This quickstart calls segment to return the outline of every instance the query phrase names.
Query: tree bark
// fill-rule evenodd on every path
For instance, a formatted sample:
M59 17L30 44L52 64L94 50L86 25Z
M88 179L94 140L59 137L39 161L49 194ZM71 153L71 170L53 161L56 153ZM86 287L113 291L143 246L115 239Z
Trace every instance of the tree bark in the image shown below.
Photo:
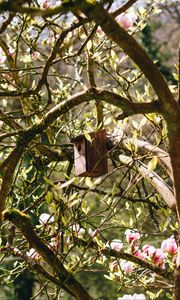
M172 167L174 186L176 201L177 212L179 225L178 238L177 237L178 253L176 262L175 277L175 282L174 295L173 300L180 300L180 123L179 119L180 115L180 108L178 104L179 109L175 111L173 116L171 116L167 122L168 131L169 145L169 153L171 161Z
M93 300L93 299L78 281L74 277L64 266L62 262L58 259L54 253L36 233L29 217L25 214L15 209L4 212L4 218L12 222L22 233L32 248L34 248L51 267L53 271L58 277L62 283L62 287L65 290L77 300Z

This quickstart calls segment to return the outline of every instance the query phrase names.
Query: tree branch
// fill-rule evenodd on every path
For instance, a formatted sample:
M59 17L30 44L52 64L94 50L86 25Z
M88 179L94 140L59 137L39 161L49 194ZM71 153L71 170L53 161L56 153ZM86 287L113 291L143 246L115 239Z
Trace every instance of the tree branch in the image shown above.
M8 26L11 22L13 19L15 15L14 13L10 13L8 17L2 24L0 28L0 34L1 34L6 30Z
M36 273L40 274L47 279L56 285L60 288L62 288L66 291L70 294L70 291L64 286L62 287L62 282L57 278L42 267L36 260L31 258L27 255L23 253L18 249L11 246L12 247L7 247L7 251L8 250L10 249L13 254L14 255L24 260L30 269L34 271ZM71 294L72 296L74 295L72 294Z
M0 195L0 223L1 225L2 213L3 209L4 211L6 198L11 188L11 185L13 181L14 172L21 157L27 147L37 134L41 133L45 130L59 117L63 115L71 109L75 107L84 102L88 102L92 100L104 101L120 108L126 112L126 116L128 116L141 113L160 112L160 108L159 103L155 101L150 103L134 103L123 97L114 93L93 88L81 93L76 94L68 99L60 103L53 108L43 117L39 123L34 125L28 129L23 131L20 135L19 139L16 146L10 154L3 163L5 166L4 174L1 186Z
M173 180L172 172L172 168L170 158L168 153L162 149L158 147L153 145L150 143L149 142L138 139L136 141L138 148L144 152L144 150L147 152L155 154L158 158L158 160L161 165L164 169L170 178ZM129 139L125 138L126 139L122 139L123 146L127 149L127 144L133 140Z
M88 300L92 300L92 298L84 289L81 285L72 275L72 274L65 269L62 263L56 256L52 250L48 248L42 239L36 234L33 226L29 217L25 214L15 209L11 209L13 210L8 210L4 212L4 216L5 220L8 220L14 224L22 233L28 242L42 257L52 268L52 269L57 275L61 281L62 287L66 286L65 287L66 291L67 291L77 299L80 300L84 299Z
M45 10L38 8L34 8L25 6L24 7L22 2L20 6L18 2L17 3L9 0L9 1L4 2L0 3L0 13L8 11L10 12L26 14L33 16L36 16L49 17L57 14L64 13L68 12L69 10L64 7L65 6L60 5L54 8L49 8ZM24 5L26 1L20 1L23 2L24 2Z
M70 26L66 28L60 33L59 37L56 41L56 42L48 59L44 67L42 72L41 79L40 79L34 92L37 93L39 92L42 86L43 86L47 79L48 72L51 66L53 61L56 57L57 53L59 53L61 49L61 47L64 41L68 34L68 33L81 26L83 24L80 22L78 23L74 23Z
M105 247L107 248L102 249L95 243L97 242L91 241L90 242L74 237L75 242L79 245L81 246L94 248L95 249L100 253L101 253L107 256L108 257L114 257L118 259L122 259L125 260L130 261L138 265L148 269L164 278L171 280L173 279L172 273L162 269L146 260L141 259L129 253L124 253L126 252L120 251L121 252Z
M146 165L138 161L134 161L133 160L133 159L129 157L124 155L120 155L119 158L122 163L126 165L130 165L134 163L135 162L135 165L138 170L138 171L153 187L161 196L169 208L176 212L176 200L174 195L170 187L163 181L161 177L154 172L152 171L148 171L148 169Z
M162 103L165 109L166 113L171 113L177 108L177 104L164 79L162 75L156 66L147 54L143 48L137 43L135 39L124 30L114 19L103 7L103 6L95 1L91 4L86 0L86 5L82 5L81 11L91 20L95 21L96 24L101 26L102 30L106 33L110 40L114 41L119 47L123 49L126 54L137 64L143 73L147 78L151 84L155 91L159 99Z
M139 0L130 0L128 1L122 6L117 9L113 12L111 14L114 18L116 17L127 10L134 4Z

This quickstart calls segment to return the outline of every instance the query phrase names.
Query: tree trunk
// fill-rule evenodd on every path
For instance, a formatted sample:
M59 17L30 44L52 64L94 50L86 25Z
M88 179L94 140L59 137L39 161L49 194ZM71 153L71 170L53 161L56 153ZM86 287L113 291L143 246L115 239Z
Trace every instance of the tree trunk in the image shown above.
M174 185L174 189L176 200L177 213L179 226L177 241L178 247L178 253L176 263L175 276L175 280L174 295L173 300L180 300L180 119L179 121L180 113L180 109L178 106L178 109L174 114L169 120L167 120L168 133L169 143L169 153L171 160L173 175Z

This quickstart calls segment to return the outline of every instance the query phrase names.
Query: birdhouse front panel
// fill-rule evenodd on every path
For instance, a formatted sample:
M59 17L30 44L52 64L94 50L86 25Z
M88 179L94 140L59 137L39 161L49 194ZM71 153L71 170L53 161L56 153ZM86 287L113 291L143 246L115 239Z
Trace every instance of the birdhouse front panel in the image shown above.
M74 149L75 167L75 176L83 176L82 173L83 175L86 171L86 139L82 136L78 138L77 138L74 143Z
M90 134L92 141L92 142L88 141L84 136L77 137L74 141L74 146L75 166L75 174L76 176L80 176L97 177L107 173L108 169L107 164L107 157L106 136L106 131L104 130L99 130L99 131L91 133Z

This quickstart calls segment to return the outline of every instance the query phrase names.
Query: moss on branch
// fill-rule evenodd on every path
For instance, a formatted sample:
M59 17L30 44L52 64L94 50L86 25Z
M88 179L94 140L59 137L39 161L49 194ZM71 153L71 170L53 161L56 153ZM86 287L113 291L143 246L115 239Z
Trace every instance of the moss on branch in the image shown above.
M81 300L82 299L91 300L92 298L85 290L80 283L76 280L72 274L65 269L62 262L58 259L54 253L36 233L33 225L29 217L25 214L16 209L9 209L11 210L6 210L3 214L5 220L12 222L22 233L31 247L35 249L49 265L52 269L57 275L65 289L67 291L77 299Z
M5 208L5 202L8 194L10 190L13 179L14 173L21 157L27 147L37 134L41 133L45 130L59 117L63 115L73 108L84 102L90 102L91 100L95 100L99 102L104 101L117 107L121 109L125 113L126 117L136 114L145 113L157 112L161 113L161 107L160 102L156 101L148 103L135 103L130 101L122 96L109 91L97 89L98 88L92 88L85 91L76 94L52 108L48 113L44 115L39 123L34 125L20 133L16 146L4 162L5 168L0 193L0 223L1 225L2 212Z

